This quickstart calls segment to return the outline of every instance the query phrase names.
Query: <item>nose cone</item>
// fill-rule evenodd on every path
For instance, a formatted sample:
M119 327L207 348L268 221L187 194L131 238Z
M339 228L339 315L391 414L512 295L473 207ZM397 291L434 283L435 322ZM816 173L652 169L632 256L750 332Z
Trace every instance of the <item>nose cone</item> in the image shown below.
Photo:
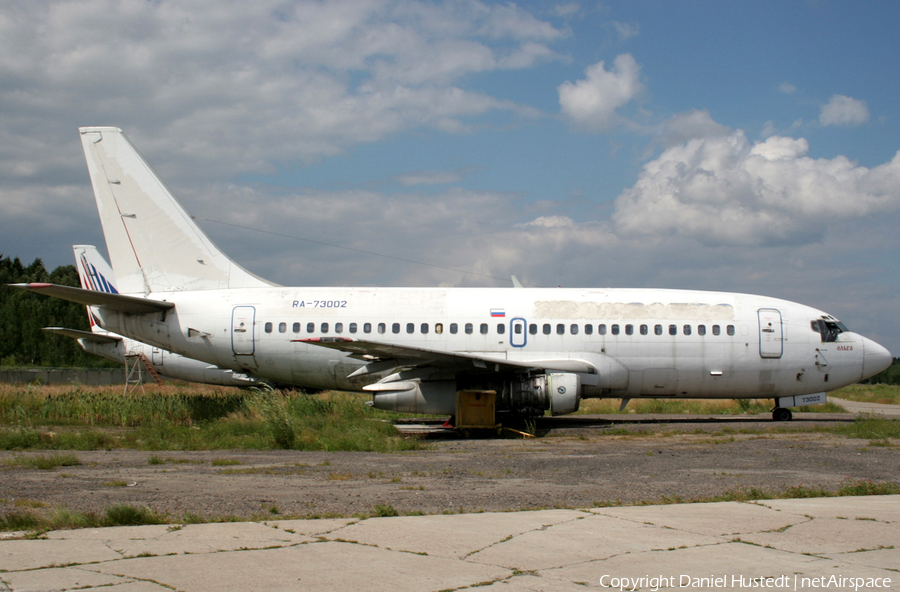
M893 360L891 354L886 348L875 342L867 338L863 338L864 353L863 356L863 371L862 378L866 379L886 369L891 365Z

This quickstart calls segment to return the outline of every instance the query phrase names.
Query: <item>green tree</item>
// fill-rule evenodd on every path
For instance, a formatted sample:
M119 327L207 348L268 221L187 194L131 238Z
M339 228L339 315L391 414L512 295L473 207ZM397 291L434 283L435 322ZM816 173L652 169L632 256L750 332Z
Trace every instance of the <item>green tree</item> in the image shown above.
M27 366L65 366L88 367L109 366L113 363L83 351L75 340L43 331L42 327L59 326L84 330L90 330L84 305L52 298L10 287L6 284L21 283L46 282L79 287L79 280L76 268L72 265L61 266L48 273L42 260L38 258L26 268L18 258L4 258L0 253L0 361L4 365Z

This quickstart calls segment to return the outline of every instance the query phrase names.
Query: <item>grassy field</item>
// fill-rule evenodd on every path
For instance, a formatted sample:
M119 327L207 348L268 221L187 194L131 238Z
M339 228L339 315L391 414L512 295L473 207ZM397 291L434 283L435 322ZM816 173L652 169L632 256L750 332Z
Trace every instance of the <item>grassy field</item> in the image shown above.
M385 452L418 449L425 445L416 438L402 438L390 421L404 416L366 407L367 395L333 392L311 395L294 392L257 392L232 388L195 385L151 387L125 394L122 386L88 387L79 385L47 386L0 384L0 450L26 449L81 450L124 448L151 450L273 449L365 451ZM770 399L746 400L634 400L620 413L618 399L583 400L579 414L634 414L639 413L716 415L767 414L773 405ZM835 397L861 401L900 404L900 386L876 385L854 385L830 394ZM842 412L843 408L831 403L799 409L799 411ZM876 430L893 434L896 421L880 420L887 423Z
M175 386L151 387L125 394L122 387L0 385L0 450L33 448L71 450L84 450L122 447L149 450L264 449L397 451L421 448L419 440L401 438L390 420L398 416L365 406L360 395L341 393L307 395L297 392L270 393L209 386Z

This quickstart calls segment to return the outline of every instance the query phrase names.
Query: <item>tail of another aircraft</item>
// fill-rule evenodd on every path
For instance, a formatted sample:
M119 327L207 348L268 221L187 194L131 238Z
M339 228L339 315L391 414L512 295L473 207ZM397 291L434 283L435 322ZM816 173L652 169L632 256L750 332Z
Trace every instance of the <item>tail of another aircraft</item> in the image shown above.
M81 287L85 289L115 294L119 293L115 286L115 277L111 268L107 262L93 245L74 245L73 249ZM91 312L91 307L87 305L87 311L92 332L105 332L96 321Z
M274 285L246 271L221 252L197 225L137 151L120 129L113 127L87 127L79 129L110 258L119 290L123 294L232 288L261 287Z

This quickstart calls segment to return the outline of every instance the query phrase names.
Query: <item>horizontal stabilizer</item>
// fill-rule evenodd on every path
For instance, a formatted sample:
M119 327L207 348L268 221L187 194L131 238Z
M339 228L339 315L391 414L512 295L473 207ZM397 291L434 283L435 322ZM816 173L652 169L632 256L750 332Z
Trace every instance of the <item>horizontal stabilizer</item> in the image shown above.
M166 311L175 307L174 303L153 300L137 297L121 295L47 283L24 283L22 284L10 284L11 286L85 305L103 307L118 312L134 314L146 314Z
M109 335L102 333L96 333L60 327L44 327L43 330L53 333L66 336L75 339L84 339L82 340L98 343L114 343L122 341L123 337Z

